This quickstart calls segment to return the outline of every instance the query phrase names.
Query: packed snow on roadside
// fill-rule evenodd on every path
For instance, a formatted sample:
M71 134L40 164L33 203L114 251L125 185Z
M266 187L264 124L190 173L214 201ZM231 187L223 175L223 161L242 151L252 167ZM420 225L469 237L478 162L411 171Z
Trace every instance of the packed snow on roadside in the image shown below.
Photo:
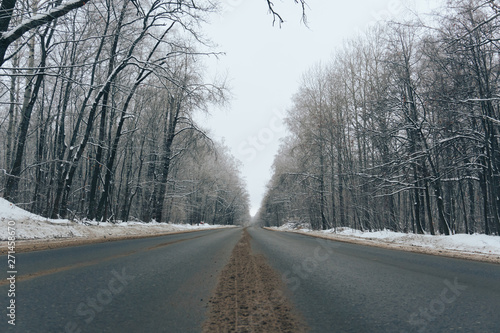
M377 243L386 244L397 244L415 247L428 248L426 249L455 251L463 253L500 255L500 237L481 234L475 234L471 235L465 234L457 234L449 236L441 236L423 235L400 233L387 230L372 232L365 232L345 227L341 228L318 231L311 230L306 226L295 223L287 223L278 228L274 227L272 228L283 231L293 231L322 236L334 239L344 239L348 238L366 240Z
M73 238L73 237L92 238L113 237L139 235L152 235L170 232L194 230L199 229L220 228L225 226L203 224L197 225L189 225L185 224L129 222L117 223L102 222L98 223L94 221L76 221L57 219L48 219L31 213L16 206L3 198L0 198L0 240L7 240L9 233L9 226L11 226L11 230L15 230L15 240L38 239Z

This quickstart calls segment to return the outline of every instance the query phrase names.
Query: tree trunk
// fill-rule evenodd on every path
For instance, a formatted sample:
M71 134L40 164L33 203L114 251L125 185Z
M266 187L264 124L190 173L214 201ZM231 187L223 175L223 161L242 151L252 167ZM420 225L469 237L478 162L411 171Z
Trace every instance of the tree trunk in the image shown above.
M180 114L182 99L185 87L183 87L179 95L177 98L170 96L166 118L166 128L164 136L164 141L162 159L162 172L160 181L158 185L158 196L156 197L156 201L154 213L155 219L158 222L163 222L162 217L167 185L169 171L171 162L172 144L175 137L177 124Z
M47 45L45 45L45 38L49 32L47 28L42 36L41 34L41 59L38 73L31 80L37 77L32 88L31 85L31 81L26 87L24 99L27 103L23 105L19 130L17 138L17 147L11 170L7 178L4 195L5 199L15 202L22 169L25 148L31 117L38 95L40 89L45 76L45 69L47 54L46 47L50 42L50 36L48 40ZM30 58L29 62L34 68L34 42L32 42L30 49Z
M98 141L96 154L91 181L89 196L88 218L91 220L97 216L100 220L102 217L102 212L95 209L95 205L98 200L98 183L101 173L102 166L104 165L103 156L103 152L105 143L104 141L106 133L106 125L109 99L110 95L111 85L114 84L115 76L111 82L107 86L103 93ZM114 34L113 42L110 51L110 55L108 67L107 77L111 76L114 70L118 44L123 22L126 13L127 1L124 1L121 13ZM100 205L100 209L102 210L101 203ZM108 191L109 189L109 183L108 185ZM107 193L104 195L107 197ZM103 199L106 201L107 198Z

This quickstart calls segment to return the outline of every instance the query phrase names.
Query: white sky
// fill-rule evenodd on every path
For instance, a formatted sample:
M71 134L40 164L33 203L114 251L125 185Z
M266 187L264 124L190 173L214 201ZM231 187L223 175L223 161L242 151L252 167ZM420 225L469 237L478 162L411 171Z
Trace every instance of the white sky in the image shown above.
M226 55L209 63L209 67L218 73L227 74L233 96L229 106L224 109L213 107L209 117L198 115L198 121L202 126L211 130L211 136L218 141L224 140L234 156L242 163L241 173L246 182L251 201L251 215L255 214L265 193L266 185L271 177L273 160L279 146L280 139L287 134L282 120L291 104L291 97L298 91L301 75L318 61L328 62L335 49L341 47L344 40L351 38L378 20L398 17L404 14L408 6L415 8L415 1L426 10L428 5L438 1L426 0L308 0L307 16L309 29L301 21L301 7L293 4L293 0L275 0L276 9L286 21L280 28L272 25L272 17L267 10L266 0L222 0L223 12L215 16L205 30L206 34Z

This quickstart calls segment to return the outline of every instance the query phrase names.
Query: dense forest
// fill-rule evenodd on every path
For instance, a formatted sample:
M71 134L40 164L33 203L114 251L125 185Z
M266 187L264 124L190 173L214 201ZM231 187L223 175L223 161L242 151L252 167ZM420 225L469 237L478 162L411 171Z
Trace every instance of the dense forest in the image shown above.
M227 90L223 81L208 80L203 65L203 58L216 55L210 42L202 33L202 25L218 7L212 1L140 1L118 0L90 1L27 1L5 0L0 5L0 192L3 197L32 212L51 218L84 218L100 220L133 220L186 223L239 224L249 219L248 195L239 174L238 165L224 145L212 141L206 131L193 121L194 112L207 112L209 105L225 103Z
M472 233L499 234L500 230L500 103L500 3L492 0L456 0L446 1L436 13L424 18L414 18L398 22L385 22L346 42L342 48L337 49L329 62L314 65L303 77L286 119L289 135L282 143L273 165L274 173L258 216L263 225L278 226L288 222L309 224L314 229L348 227L364 230L388 229L398 231L435 234Z

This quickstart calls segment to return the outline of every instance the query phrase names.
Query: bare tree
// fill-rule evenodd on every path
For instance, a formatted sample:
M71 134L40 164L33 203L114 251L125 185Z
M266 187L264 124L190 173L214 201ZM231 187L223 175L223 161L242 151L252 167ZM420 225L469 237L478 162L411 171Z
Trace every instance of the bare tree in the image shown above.
M303 84L296 95L287 119L291 135L284 143L275 161L276 167L259 215L264 224L271 225L297 221L310 224L314 228L323 228L317 221L324 211L333 225L373 230L384 228L434 234L438 232L447 235L457 232L472 232L499 233L498 203L498 126L500 117L498 103L498 31L499 7L492 1L463 0L446 4L441 17L427 26L423 21L385 24L370 31L365 37L347 42L345 48L337 52L332 62L321 71L309 71L309 81L316 84ZM307 192L326 193L313 200L307 200ZM329 193L321 184L322 177L329 185ZM480 225L475 222L481 214L484 222ZM295 203L296 210L289 209L288 203ZM291 167L282 167L284 160Z

